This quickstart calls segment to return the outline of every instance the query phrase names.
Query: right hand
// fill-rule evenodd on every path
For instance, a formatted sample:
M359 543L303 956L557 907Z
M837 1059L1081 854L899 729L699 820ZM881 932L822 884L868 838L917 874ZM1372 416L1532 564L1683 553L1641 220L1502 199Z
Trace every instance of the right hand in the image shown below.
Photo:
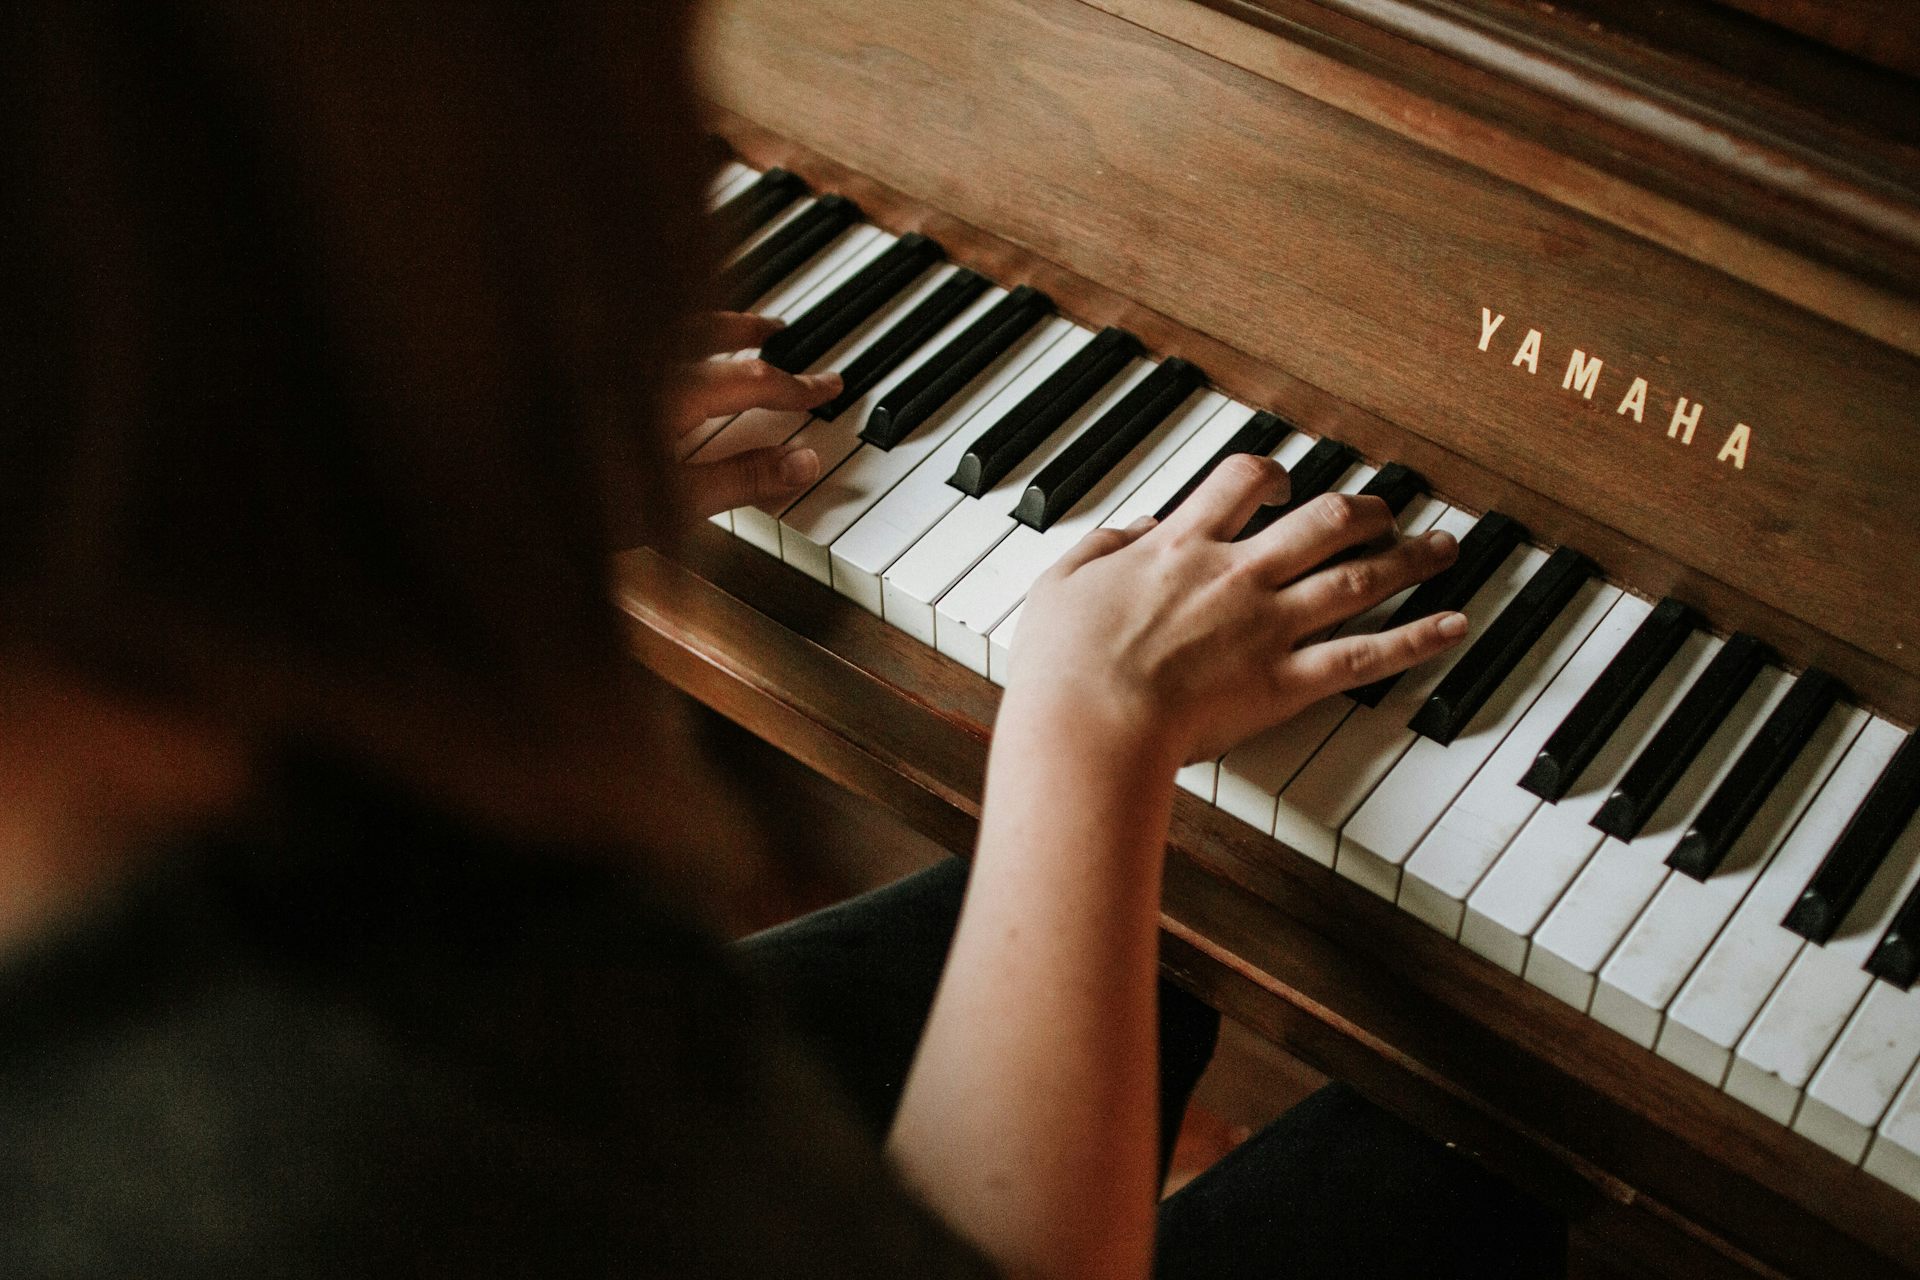
M1341 623L1454 563L1458 544L1445 532L1400 539L1391 510L1378 498L1329 494L1315 499L1243 543L1231 541L1260 505L1285 499L1286 473L1270 458L1231 456L1164 522L1094 530L1042 577L1031 593L1018 631L1004 714L1038 710L1065 732L1103 734L1172 765L1210 758L1330 694L1393 675L1449 649L1465 635L1466 619L1456 612L1434 615L1379 634L1317 639ZM1327 560L1355 547L1364 553L1329 567Z

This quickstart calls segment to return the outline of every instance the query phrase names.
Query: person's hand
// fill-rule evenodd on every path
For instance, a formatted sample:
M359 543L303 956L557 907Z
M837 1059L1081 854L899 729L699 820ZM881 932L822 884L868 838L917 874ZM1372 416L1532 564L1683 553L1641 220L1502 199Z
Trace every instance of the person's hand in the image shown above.
M1377 497L1319 496L1244 543L1231 541L1260 505L1285 498L1286 473L1270 458L1230 456L1166 521L1091 532L1042 577L1029 597L1016 638L1004 715L1039 712L1060 731L1111 735L1120 746L1147 751L1164 765L1213 758L1254 733L1292 716L1320 698L1400 672L1453 646L1466 632L1466 619L1457 613L1438 614L1383 633L1318 640L1330 629L1453 563L1458 545L1445 532L1401 539L1388 506ZM1331 566L1325 562L1352 548L1360 553Z
M843 383L838 373L793 376L759 359L710 359L687 366L668 401L667 420L676 442L711 418L762 409L805 412L838 395ZM820 461L813 449L770 447L751 450L709 462L697 459L683 464L683 481L691 510L701 516L799 494L819 476ZM722 312L702 318L698 350L722 353L755 349L782 326L780 321L750 314Z

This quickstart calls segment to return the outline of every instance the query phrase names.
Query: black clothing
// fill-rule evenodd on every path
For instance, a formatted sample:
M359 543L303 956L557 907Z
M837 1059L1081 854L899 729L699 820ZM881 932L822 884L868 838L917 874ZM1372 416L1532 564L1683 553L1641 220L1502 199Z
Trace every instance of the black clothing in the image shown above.
M1565 1223L1475 1164L1364 1100L1347 1086L1329 1085L1249 1139L1161 1204L1153 1275L1160 1280L1517 1280L1565 1275ZM965 888L966 865L951 860L893 885L758 935L745 943L745 955L837 1078L875 1135L884 1133L929 1008ZM1213 1052L1219 1015L1187 993L1162 980L1159 1005L1163 1165L1189 1096Z
M952 935L967 873L957 861L728 948L689 923L608 858L491 840L395 791L310 762L289 769L272 821L180 850L90 916L0 958L0 1274L9 1280L109 1276L424 1276L925 1277L990 1275L992 1268L895 1180L879 1152ZM1542 1211L1475 1167L1344 1091L1332 1088L1262 1132L1161 1207L1159 1278L1558 1275L1565 1232ZM1213 1044L1218 1015L1165 983L1161 991L1163 1156Z
M871 1137L803 1053L791 1048L721 945L652 899L639 880L565 850L512 847L333 770L296 768L272 828L184 849L110 905L0 963L0 1274L12 1280L88 1276L983 1276L991 1268L897 1184Z

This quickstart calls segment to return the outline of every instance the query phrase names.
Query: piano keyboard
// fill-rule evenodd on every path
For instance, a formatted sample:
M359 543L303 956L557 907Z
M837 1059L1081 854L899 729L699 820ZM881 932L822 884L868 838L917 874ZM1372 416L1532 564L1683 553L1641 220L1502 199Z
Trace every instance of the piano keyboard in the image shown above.
M1209 389L1183 360L1156 361L1119 329L1096 333L1054 314L1042 294L1001 288L941 259L937 245L867 225L844 199L812 196L794 175L731 164L709 192L716 227L732 248L723 279L736 304L789 322L761 356L792 371L842 371L846 392L813 414L757 410L704 424L683 446L696 459L791 442L819 452L822 478L795 501L722 513L717 523L977 672L1002 684L1024 597L1037 577L1086 531L1166 512L1226 455L1251 451L1275 456L1294 477L1290 507L1328 490L1386 496L1406 533L1444 527L1462 540L1454 569L1348 623L1353 632L1448 607L1467 614L1469 638L1448 655L1376 687L1330 698L1178 779L1194 795L1326 865L1496 964L1918 1199L1920 1192L1920 859L1920 740L1855 706L1824 672L1787 673L1752 636L1715 637L1678 602L1648 603L1604 582L1570 549L1547 554L1498 512L1476 517L1428 495L1404 467L1377 468Z

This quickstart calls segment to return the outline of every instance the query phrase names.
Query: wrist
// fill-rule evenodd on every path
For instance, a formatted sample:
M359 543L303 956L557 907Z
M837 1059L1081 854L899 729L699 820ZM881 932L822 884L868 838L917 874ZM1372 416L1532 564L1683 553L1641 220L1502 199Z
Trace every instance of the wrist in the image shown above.
M1069 757L1147 785L1163 780L1170 786L1175 773L1185 762L1181 736L1150 708L1118 694L1062 685L1037 688L1030 685L1006 690L995 726L995 742L1031 744L1055 758Z

